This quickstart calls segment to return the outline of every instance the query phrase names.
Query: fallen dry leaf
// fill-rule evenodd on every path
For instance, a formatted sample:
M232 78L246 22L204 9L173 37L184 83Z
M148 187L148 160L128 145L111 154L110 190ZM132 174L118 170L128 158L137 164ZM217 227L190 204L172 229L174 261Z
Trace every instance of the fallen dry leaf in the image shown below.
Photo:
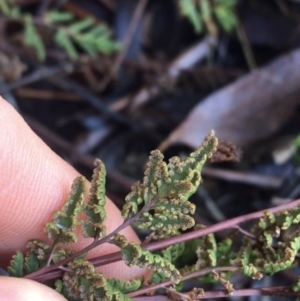
M281 57L265 67L244 76L233 83L217 91L209 96L201 102L190 112L185 121L181 124L163 141L159 147L160 150L164 150L171 145L177 143L182 143L195 148L200 145L205 136L213 129L219 138L230 141L239 146L246 146L269 136L281 127L288 119L294 111L296 106L300 103L300 50L296 50Z

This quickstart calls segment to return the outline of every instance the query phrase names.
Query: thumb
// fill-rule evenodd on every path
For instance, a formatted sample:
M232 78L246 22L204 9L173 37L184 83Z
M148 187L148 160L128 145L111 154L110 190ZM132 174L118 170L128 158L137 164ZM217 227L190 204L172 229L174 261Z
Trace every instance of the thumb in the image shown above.
M0 290L1 294L0 297L0 301L33 301L31 300L40 301L67 301L64 297L54 290L44 285L37 282L26 279L21 278L7 277L0 277Z

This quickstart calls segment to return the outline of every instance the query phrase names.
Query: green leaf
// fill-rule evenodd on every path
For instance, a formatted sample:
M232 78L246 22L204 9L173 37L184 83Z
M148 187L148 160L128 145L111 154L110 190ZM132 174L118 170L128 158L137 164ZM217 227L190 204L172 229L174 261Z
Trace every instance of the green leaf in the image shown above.
M25 266L24 264L26 274L28 274L38 270L39 268L39 261L35 253L34 252L30 252L25 258Z
M251 263L252 255L252 242L250 238L244 237L243 242L242 248L240 249L239 254L237 258L237 260L242 266L242 270L244 274L250 277L258 273L258 269Z
M57 247L54 251L52 255L52 262L55 263L56 263L69 257L73 254L76 253L74 252L76 251L65 248Z
M125 236L118 234L116 234L111 242L115 244L121 248L122 258L123 260L129 267L138 266L142 268L146 268L151 269L156 272L164 274L168 278L170 278L173 282L177 283L180 281L181 277L180 273L172 263L158 254L153 254L148 250L144 249L138 244L134 242L128 242Z
M37 257L41 264L42 265L45 263L50 253L50 246L45 242L41 240L33 239L35 240L29 240L26 247L30 249Z
M282 230L287 230L291 225L300 223L300 207L295 207L297 208L291 208L293 209L283 211L276 215L276 225Z
M237 4L237 0L180 0L179 3L180 10L182 15L186 17L191 23L195 29L196 33L201 33L204 28L203 24L205 21L208 31L209 29L209 24L212 24L215 20L211 17L214 15L222 29L227 32L231 32L238 24L238 20L235 13L234 9Z
M58 29L57 33L55 34L54 39L57 45L64 49L68 55L71 60L77 60L78 58L78 53L75 47L74 46L72 41L68 34L66 33L64 29Z
M226 32L230 32L237 26L238 22L237 18L233 10L227 7L221 6L217 6L214 10L215 16L216 14L217 19L221 26Z
M152 238L158 239L171 236L177 233L179 229L183 230L183 231L188 229L194 226L195 222L191 216L177 212L179 213L164 212L163 214L157 213L152 214L145 212L137 225L139 229L149 229L157 234Z
M101 36L103 37L98 37L95 41L98 51L104 54L108 55L116 51L122 50L121 49L121 44L110 40L110 38L105 36Z
M74 37L74 40L79 47L85 52L89 54L92 58L96 58L98 53L98 51L95 44L94 43L90 43L89 39L87 39L83 36L84 37Z
M164 258L156 254L152 254L150 251L142 249L141 246L134 242L130 242L127 246L121 249L122 258L126 264L130 267L134 266L138 266L142 268L148 268L163 274L168 278L170 278L173 282L177 283L181 280L181 276L179 272L174 265Z
M105 236L105 227L104 222L106 219L106 213L105 209L106 199L105 193L106 171L105 166L101 160L97 159L96 158L95 163L96 167L93 174L90 191L88 204L84 205L83 210L86 215L86 219L81 223L82 227L83 233L85 237L92 237L95 239Z
M93 264L86 260L80 260L76 259L68 264L68 267L72 269L72 272L68 272L64 273L63 280L63 286L62 291L64 295L69 300L108 300L130 300L123 295L117 288L113 288L110 284L108 280L103 274L95 271ZM61 286L59 283L59 287Z
M3 0L1 1L0 2L0 10L3 14L3 15L7 16L10 15L11 9L12 9L9 3L9 1Z
M24 257L22 253L23 252L17 251L15 255L13 255L11 262L10 260L10 265L8 268L8 272L10 276L17 277L22 277L23 275L24 261Z
M226 7L233 7L237 5L237 0L214 0L216 6L217 5L222 5Z
M200 7L201 17L202 15L203 20L210 20L212 15L212 11L210 3L208 0L202 0L198 2Z
M214 234L209 234L204 237L200 239L200 242L197 251L198 261L197 259L196 268L200 269L208 267L212 267L216 266L217 262L217 246Z
M133 185L131 191L125 198L126 203L122 209L122 215L126 220L138 212L139 208L143 204L147 206L140 218L136 223L137 227L141 229L149 229L155 232L154 239L166 237L176 234L179 229L186 230L194 225L194 220L190 215L194 214L195 210L195 205L189 202L189 197L195 193L201 181L201 173L203 166L207 159L211 157L216 150L218 141L213 132L206 137L201 146L183 161L178 157L170 158L168 166L163 160L163 154L157 150L151 152L145 173L143 183L138 182Z
M103 53L108 55L115 51L117 51L121 48L119 43L112 41L110 37L111 35L107 26L101 24L86 31L86 32L78 34L72 34L72 37L74 40L83 51L87 52L91 57L95 58L98 52Z
M74 181L72 185L70 194L61 211L58 211L55 215L54 221L59 229L73 229L78 223L77 219L79 214L80 214L82 205L84 201L86 190L86 179L82 176L78 176Z
M300 292L300 277L298 277L298 279L296 283L292 286L292 290L295 292Z
M185 243L179 243L174 245L173 245L161 251L162 256L168 260L172 263L174 263L180 256L184 254L185 250Z
M45 16L46 22L51 23L61 23L70 21L74 19L74 15L72 13L68 12L64 12L56 10L51 10L47 12Z
M109 32L108 27L104 24L100 24L98 25L97 25L89 30L88 33L89 35L94 37L99 36L97 37L101 36L105 36L108 37L110 35Z
M20 7L13 7L10 12L10 16L14 18L21 18L21 12Z
M203 22L200 14L198 10L194 0L180 0L179 4L180 6L180 10L183 16L187 17L190 21L194 27L196 33L201 33L203 30Z
M81 212L82 206L85 198L86 188L86 179L82 176L78 176L74 181L72 185L71 190L65 203L62 210L56 211L54 215L54 221L50 222L45 225L45 231L48 235L48 236L52 241L57 243L60 242L68 243L77 241L77 237L74 231L76 226L79 224L78 217Z
M63 287L63 283L61 279L57 279L55 282L55 290L60 293L62 293Z
M298 147L300 146L300 135L299 135L294 139L293 144Z
M74 34L74 33L78 33L88 29L89 28L93 25L94 25L95 21L93 18L87 18L82 20L81 20L74 23L69 26L68 29L69 30Z
M24 40L26 45L35 49L39 61L44 61L46 57L46 51L42 40L33 23L32 16L27 14L25 15L24 16Z
M232 255L235 253L231 252L230 251L230 250L232 246L232 239L228 237L218 243L217 248L217 252L219 260L220 259L227 258L231 253Z
M129 292L134 291L138 289L142 286L143 282L143 277L140 277L129 280L125 281L126 280L112 279L108 279L109 284L114 288L118 289L119 290L124 294Z

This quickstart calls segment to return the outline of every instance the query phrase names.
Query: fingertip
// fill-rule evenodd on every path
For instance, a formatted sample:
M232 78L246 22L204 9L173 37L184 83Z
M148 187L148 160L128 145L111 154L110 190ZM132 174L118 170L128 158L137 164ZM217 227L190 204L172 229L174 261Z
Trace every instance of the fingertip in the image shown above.
M60 301L66 301L66 299L60 294L54 290L48 287L47 286L31 280L21 278L7 277L0 277L0 301Z
M4 258L5 254L10 254L17 249L23 249L29 239L33 238L44 239L43 226L52 216L54 211L57 210L67 196L72 181L78 174L75 170L52 151L30 128L23 119L10 104L0 98L0 149L1 153L0 160L0 197L1 207L0 234L2 241L0 261Z

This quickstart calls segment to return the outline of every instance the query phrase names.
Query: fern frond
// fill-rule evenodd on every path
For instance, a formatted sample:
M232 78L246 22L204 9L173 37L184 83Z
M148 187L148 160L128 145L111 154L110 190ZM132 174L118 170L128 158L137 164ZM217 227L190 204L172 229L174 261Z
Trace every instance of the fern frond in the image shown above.
M69 257L75 253L75 251L66 248L56 247L52 255L52 262L55 263L59 262ZM81 258L85 257L86 253L85 255Z
M197 251L196 251L198 258L196 265L196 268L199 269L207 267L212 267L216 266L217 262L217 246L214 234L209 234L202 238L200 241Z
M248 237L244 237L242 246L239 251L237 258L235 260L231 260L232 265L235 266L241 266L244 274L250 277L255 278L256 275L258 275L258 269L253 265L252 260L253 262L252 249L252 241Z
M196 4L194 0L180 0L179 2L181 14L186 17L187 17L194 27L196 33L201 33L203 30L203 21L201 17L198 13Z
M192 264L194 265L188 265L180 269L179 270L181 275L183 276L185 275L193 272L196 271L196 264Z
M24 26L25 30L24 31L24 40L26 45L31 47L35 49L39 61L44 61L46 57L46 52L44 44L37 30L34 25L32 16L28 14L24 15Z
M265 212L265 216L261 218L253 228L252 231L257 238L257 243L254 243L250 238L244 238L243 243L238 255L238 259L237 259L231 263L238 266L241 265L244 274L253 278L260 279L264 273L269 274L273 274L286 269L292 267L295 261L295 257L300 249L300 228L293 229L288 227L294 224L299 224L299 216L300 208L298 207L290 210L286 210L274 215L272 212ZM289 235L283 232L289 228Z
M71 60L77 60L79 56L78 52L73 44L72 40L71 39L67 33L62 29L58 29L55 35L54 36L54 40L58 46L59 46L66 51L67 54Z
M74 19L74 15L72 13L63 11L55 10L51 10L46 13L44 18L46 23L50 24L55 23L62 23L66 22L71 21Z
M68 29L72 34L76 34L84 31L90 28L95 23L94 19L89 17L89 18L84 19L73 23L69 25Z
M46 16L47 24L55 23L57 32L54 37L56 43L66 51L70 59L77 60L79 56L75 44L91 57L96 58L99 52L108 55L116 51L119 51L121 47L119 43L112 41L108 27L104 24L98 25L93 18L88 18L77 21L74 20L74 16L70 13L58 11L50 11Z
M56 211L54 215L54 221L46 224L44 229L48 236L53 242L58 243L68 243L77 241L77 236L74 231L77 225L79 224L78 217L81 212L81 209L84 201L86 190L86 179L82 176L78 176L74 181L71 188L71 191L62 209L63 210Z
M218 259L221 259L225 257L228 257L229 255L230 248L232 247L232 243L233 243L231 238L228 237L224 239L217 244L217 247Z
M201 174L202 168L207 159L211 157L217 148L218 141L213 132L207 136L202 144L199 148L183 161L178 157L172 157L167 165L163 160L163 156L159 150L152 151L145 173L143 183L138 182L133 185L131 191L125 199L127 203L123 206L122 213L123 217L127 219L135 215L140 209L144 205L143 213L140 219L136 221L137 227L141 229L149 228L150 230L155 232L154 239L157 239L174 235L180 230L185 230L194 226L194 220L191 216L195 210L195 206L188 200L191 195L195 193L201 181Z
M140 277L125 281L117 279L110 278L112 279L108 279L108 281L113 288L117 289L123 293L124 294L129 292L134 291L138 289L142 286L144 279L143 277Z
M2 1L0 1L0 11L3 15L8 16L10 14L12 7L11 9L10 1L4 0Z
M294 224L299 224L300 222L300 208L297 207L292 209L283 211L279 214L276 217L276 224L282 231L286 230Z
M11 262L10 260L10 265L7 270L8 270L9 275L15 277L22 277L24 273L23 274L24 262L24 257L22 253L23 252L17 251L15 255L13 255Z
M39 61L44 61L46 58L46 48L39 30L42 27L46 27L49 32L53 34L53 41L67 53L68 57L72 60L77 60L79 57L79 52L78 47L94 59L100 53L108 55L121 49L121 45L117 42L112 40L110 31L105 24L98 25L94 19L90 18L85 18L81 20L76 20L74 14L65 11L53 10L48 10L43 18L35 17L29 13L23 13L16 1L2 0L0 2L0 12L5 16L9 17L8 20L13 20L22 24L24 28L24 44L34 49L35 52Z
M161 251L161 253L162 257L166 259L172 263L174 263L178 258L184 254L186 245L185 243L177 243L179 244L175 244Z
M234 9L237 4L237 0L179 0L179 7L182 15L190 21L193 26L196 33L203 33L204 29L205 29L212 34L217 34L216 21L223 30L227 32L231 32L237 26L238 22Z
M96 158L95 163L96 168L94 170L90 191L88 203L83 207L83 211L86 215L86 219L82 223L82 227L83 233L85 237L91 237L95 239L105 236L106 229L104 223L106 219L106 215L105 206L106 202L105 191L106 169L102 161Z
M142 248L138 243L132 242L127 242L126 238L122 235L118 234L113 237L112 243L116 244L121 248L122 258L123 260L129 267L138 266L142 268L147 268L165 275L166 278L170 278L174 283L178 283L180 281L181 277L180 273L172 263L166 259L157 254L153 254L149 251Z
M180 258L184 253L186 244L184 243L179 243L174 245L173 245L157 253L157 254L161 256L176 266L176 260ZM148 283L155 284L153 283L158 283L166 280L167 278L165 274L156 271L151 274L151 278L148 281ZM182 275L181 271L180 269L180 274Z
M32 252L36 255L38 260L42 262L42 261L46 261L50 253L50 246L45 242L40 240L34 239L36 240L31 240L27 243L26 247L30 249L30 252Z
M292 286L292 290L295 292L300 292L300 277L298 277L298 279L296 283Z
M214 11L216 18L224 31L229 32L231 32L238 24L238 20L235 14L233 9L237 2L235 1L231 1L231 3L227 5L224 5L220 4L215 6Z
M72 269L72 272L66 272L63 277L63 280L56 283L56 289L62 293L67 298L83 301L132 301L132 299L125 295L126 290L130 291L131 289L139 288L141 284L141 280L135 279L131 281L119 281L112 279L107 279L102 273L96 272L93 265L89 261L76 259L68 264L68 267Z
M143 278L124 281L117 279L110 279L95 270L95 266L85 258L86 252L102 243L113 243L121 249L122 259L129 267L136 266L153 270L149 283L157 283L169 279L176 284L176 289L181 290L183 287L182 274L185 280L193 277L202 282L220 282L230 296L234 291L230 278L233 272L238 271L254 279L260 279L265 274L273 274L296 265L296 257L300 249L300 206L277 213L278 209L264 212L263 216L251 230L251 235L246 235L238 252L231 251L233 235L217 243L213 232L202 236L201 231L195 233L200 236L194 240L175 244L154 254L137 243L128 241L125 236L118 233L135 220L139 228L148 227L152 232L150 237L158 238L181 234L180 230L185 230L194 225L193 214L196 207L189 202L189 197L195 192L201 181L201 171L206 160L211 157L216 150L218 141L213 132L204 140L200 147L183 160L177 157L170 158L168 165L163 159L163 155L158 151L152 151L143 181L132 186L132 190L126 198L123 214L127 220L106 236L104 223L106 219L105 177L106 173L104 165L100 160L96 160L88 202L83 204L86 190L84 177L78 177L74 182L69 195L61 210L54 213L54 221L46 224L45 229L52 242L51 248L46 242L38 240L30 240L27 246L29 250L25 257L19 251L14 255L8 270L10 275L19 277L42 269L33 275L41 280L44 275L48 281L51 270L61 269L62 278L55 281L55 288L69 300L76 301L133 301L125 294L140 289L143 285ZM85 213L86 217L82 224L84 235L96 239L86 249L77 252L57 243L76 242L75 228L79 223L78 218L81 213ZM191 292L174 294L182 298L201 298L203 293L202 289L195 289ZM226 227L236 227L243 219L237 218L225 222ZM300 280L288 289L296 292L300 291ZM78 31L89 27L89 22L76 25ZM247 215L244 221L254 219L254 215ZM148 248L153 250L157 245L150 244ZM170 240L162 242L166 246L170 244ZM198 224L194 229L205 227ZM173 293L177 291L167 288Z
M40 261L37 257L37 255L33 252L29 252L25 258L24 269L26 274L28 274L38 270L40 267Z

